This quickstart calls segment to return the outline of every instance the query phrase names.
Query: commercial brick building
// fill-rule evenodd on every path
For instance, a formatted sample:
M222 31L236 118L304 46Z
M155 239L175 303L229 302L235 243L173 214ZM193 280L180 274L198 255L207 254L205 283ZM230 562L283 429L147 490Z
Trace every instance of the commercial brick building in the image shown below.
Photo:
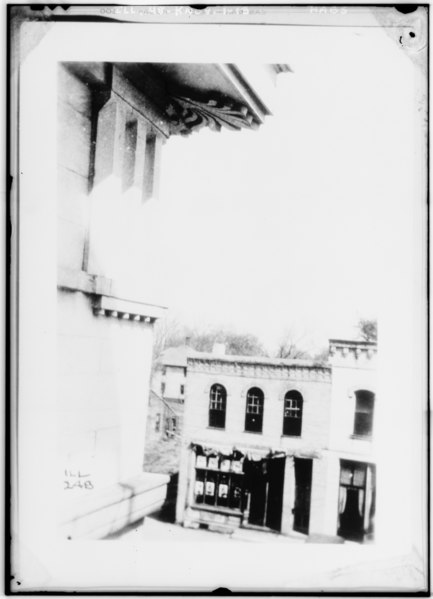
M187 526L207 526L226 531L241 526L273 530L287 534L295 533L362 540L373 537L375 471L371 447L371 438L374 403L374 387L373 383L375 344L359 342L344 342L332 340L330 344L331 357L327 363L299 360L284 360L203 354L188 358L188 375L177 510L177 520Z

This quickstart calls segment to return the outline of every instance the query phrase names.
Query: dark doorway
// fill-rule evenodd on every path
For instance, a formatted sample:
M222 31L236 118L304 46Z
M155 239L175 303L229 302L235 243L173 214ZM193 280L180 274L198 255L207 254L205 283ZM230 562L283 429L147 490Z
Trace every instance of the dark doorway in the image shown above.
M251 462L249 472L249 489L250 495L249 524L268 528L279 531L281 530L281 526L283 494L285 463L285 457L277 458L265 459L258 462Z
M361 541L364 535L363 526L362 504L360 507L360 496L359 489L352 487L347 487L344 510L340 515L340 525L338 533L342 537L353 540Z
M294 462L295 472L295 503L293 512L294 514L294 521L293 528L297 531L308 535L309 529L311 494L312 469L313 459L305 459L295 458Z
M375 466L370 464L345 460L341 460L340 469L339 506L338 504L339 518L338 535L349 540L360 541L373 538L374 534L375 490Z
M283 501L284 473L285 473L285 458L276 458L269 460L269 469L270 475L269 479L268 496L266 520L266 526L272 529L279 531L281 530L281 525Z

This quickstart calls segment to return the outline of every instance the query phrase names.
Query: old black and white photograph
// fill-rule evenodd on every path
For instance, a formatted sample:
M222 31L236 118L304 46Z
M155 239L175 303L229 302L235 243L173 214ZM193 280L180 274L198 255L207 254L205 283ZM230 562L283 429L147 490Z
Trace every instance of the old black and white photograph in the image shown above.
M281 593L428 592L427 204L428 5L405 5L38 5L9 5L10 58L8 86L10 95L11 339L10 455L11 489L11 592L270 592Z

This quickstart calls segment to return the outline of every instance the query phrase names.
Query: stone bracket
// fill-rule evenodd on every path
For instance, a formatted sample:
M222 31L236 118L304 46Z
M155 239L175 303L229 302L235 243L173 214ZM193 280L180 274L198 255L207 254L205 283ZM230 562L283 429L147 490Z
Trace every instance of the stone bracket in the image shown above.
M163 308L156 306L134 301L127 300L105 295L97 295L93 301L93 310L96 315L135 321L140 322L152 323L162 315Z

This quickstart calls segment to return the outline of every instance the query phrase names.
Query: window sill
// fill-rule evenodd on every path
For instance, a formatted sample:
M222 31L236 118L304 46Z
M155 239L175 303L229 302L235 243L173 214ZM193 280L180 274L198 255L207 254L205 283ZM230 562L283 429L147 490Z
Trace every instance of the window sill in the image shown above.
M244 472L238 472L231 470L222 470L219 468L200 467L195 466L196 471L197 470L210 472L214 472L223 474L230 475L244 476Z
M254 431L244 430L244 433L257 435L261 435L264 433L261 431Z
M296 439L302 439L302 435L290 435L282 433L281 438Z
M370 442L372 441L372 435L360 435L352 434L351 436L350 434L350 439L355 440L365 441Z
M190 506L190 508L215 513L223 513L229 515L242 516L242 511L239 509L223 507L224 506L212 506L205 504L199 504L195 503Z
M207 429L210 430L225 431L225 427L208 426L207 425Z

